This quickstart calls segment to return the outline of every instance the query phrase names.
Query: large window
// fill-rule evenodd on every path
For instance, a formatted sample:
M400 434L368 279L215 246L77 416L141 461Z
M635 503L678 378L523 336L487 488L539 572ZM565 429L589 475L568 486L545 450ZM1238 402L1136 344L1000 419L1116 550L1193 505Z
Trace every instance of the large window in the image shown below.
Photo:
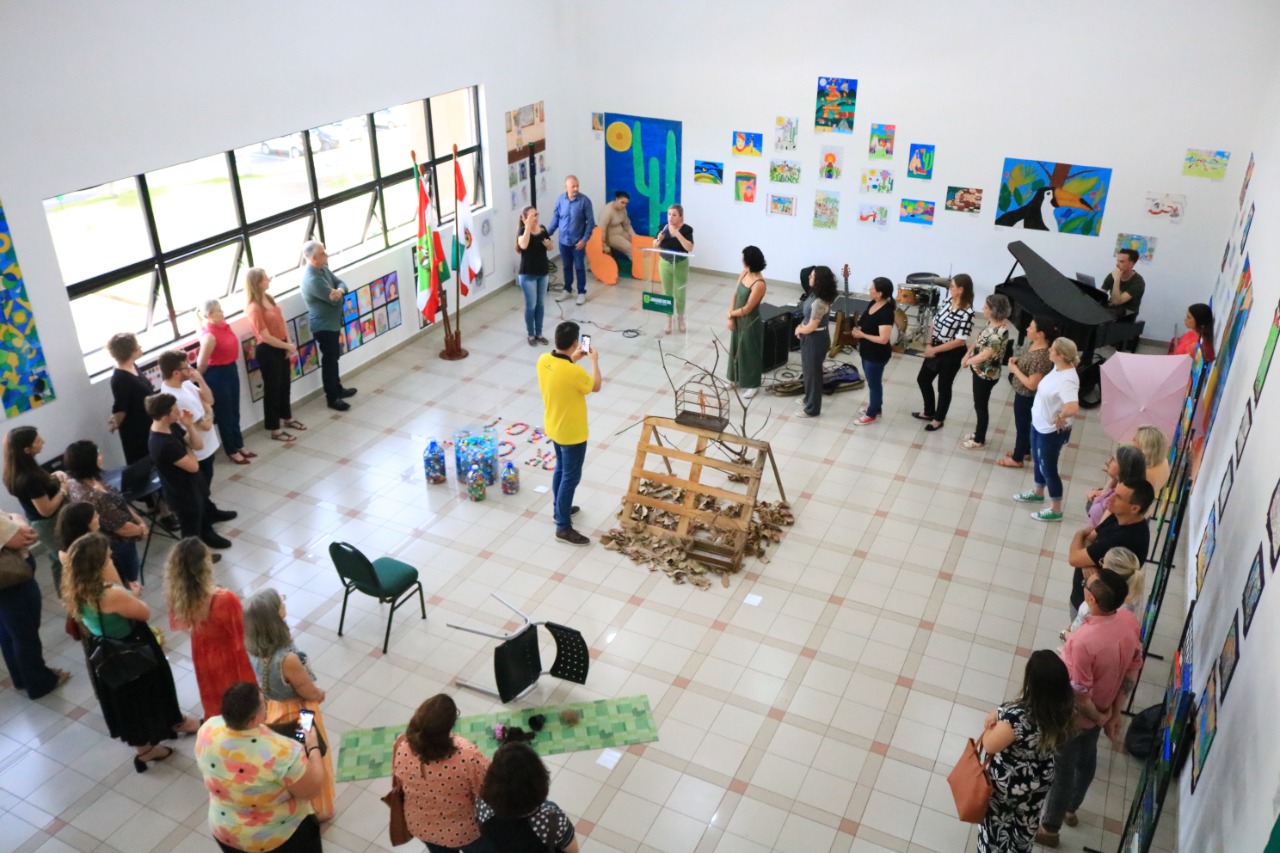
M454 145L473 207L485 205L477 87L472 87L275 137L200 159L47 199L45 209L61 270L69 292L80 345L90 374L106 371L112 363L101 347L114 332L133 331L147 352L166 347L196 331L195 310L208 298L221 298L228 316L241 311L243 272L256 265L277 276L300 267L302 243L311 238L324 241L335 269L416 237L416 194L412 182L413 152L429 183L437 226L454 218Z

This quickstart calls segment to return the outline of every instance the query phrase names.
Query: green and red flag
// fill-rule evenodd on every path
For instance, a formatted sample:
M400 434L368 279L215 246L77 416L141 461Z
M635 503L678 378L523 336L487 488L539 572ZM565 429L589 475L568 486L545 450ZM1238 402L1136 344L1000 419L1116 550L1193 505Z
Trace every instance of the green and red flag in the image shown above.
M481 259L468 194L461 167L455 153L454 163L457 206L457 219L454 240L454 254L455 266L458 275L461 294L465 296L469 293L468 285L475 282L481 271Z

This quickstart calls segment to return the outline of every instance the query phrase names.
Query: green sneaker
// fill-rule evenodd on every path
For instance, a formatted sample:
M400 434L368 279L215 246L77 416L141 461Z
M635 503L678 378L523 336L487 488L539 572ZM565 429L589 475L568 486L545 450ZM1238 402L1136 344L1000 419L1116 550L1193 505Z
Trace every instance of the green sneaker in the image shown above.
M1049 509L1045 509L1040 511L1031 513L1031 517L1035 520L1043 522L1061 522L1063 518L1063 513Z
M1046 498L1042 495L1038 495L1033 491L1028 491L1013 495L1013 500L1017 502L1032 503L1043 503Z

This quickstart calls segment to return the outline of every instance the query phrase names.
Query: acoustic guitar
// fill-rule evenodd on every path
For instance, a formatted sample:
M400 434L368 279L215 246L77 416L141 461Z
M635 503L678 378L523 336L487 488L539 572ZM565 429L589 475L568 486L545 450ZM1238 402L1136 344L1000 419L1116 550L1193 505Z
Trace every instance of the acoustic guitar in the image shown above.
M836 315L832 343L828 351L828 358L835 358L838 354L847 349L858 349L858 341L853 335L853 331L860 317L859 313L853 312L847 316L843 311L838 311ZM844 292L847 296L849 292L848 284L850 273L849 266L846 262L841 271L844 287Z

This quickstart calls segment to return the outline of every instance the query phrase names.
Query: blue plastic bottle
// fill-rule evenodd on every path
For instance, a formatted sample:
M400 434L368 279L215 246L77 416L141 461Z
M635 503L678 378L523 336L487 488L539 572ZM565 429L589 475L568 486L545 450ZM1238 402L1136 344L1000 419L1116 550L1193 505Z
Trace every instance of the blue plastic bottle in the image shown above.
M429 484L441 484L447 482L446 461L443 449L433 435L429 440L423 455L423 460L426 479Z

